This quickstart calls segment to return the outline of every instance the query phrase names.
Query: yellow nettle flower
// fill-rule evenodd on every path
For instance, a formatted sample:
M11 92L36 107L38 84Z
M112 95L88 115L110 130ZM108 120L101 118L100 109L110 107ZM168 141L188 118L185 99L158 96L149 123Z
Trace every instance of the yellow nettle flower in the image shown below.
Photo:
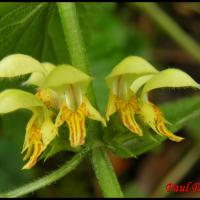
M143 86L139 99L140 106L140 110L139 112L143 119L145 123L146 123L157 133L161 135L167 136L170 140L178 142L182 140L183 138L175 135L170 131L166 128L165 123L168 123L166 119L163 116L159 108L148 100L147 93L152 90L159 88L173 88L188 87L199 88L199 84L192 79L189 75L182 71L178 69L170 68L172 69L167 69L160 72L151 77L145 76L142 77L135 80L130 87L130 88L133 92L137 92L139 88Z
M28 92L16 89L9 89L0 93L0 113L3 114L7 113L12 112L19 109L26 109L31 110L33 114L31 118L27 124L26 131L25 139L22 151L22 153L26 152L23 160L25 161L28 160L26 164L23 167L23 169L29 169L33 167L37 162L38 158L41 154L46 148L48 144L52 141L57 134L57 129L52 121L50 112L44 104L34 95Z
M45 63L40 63L41 67L42 69L43 67L42 73L41 71L33 72L32 73L30 77L29 76L28 80L23 83L23 85L34 85L39 87L43 82L44 80L48 75L56 66L50 63L44 62ZM30 66L28 62L27 65L29 65ZM34 64L33 67L34 69Z
M3 58L0 62L0 78L10 78L18 76L26 75L27 74L31 74L31 75L27 81L23 84L32 84L38 86L40 85L43 80L48 74L55 66L49 63L41 63L37 60L30 56L22 54L13 54Z
M56 66L50 63L45 62L41 63L37 60L30 56L22 54L12 54L2 59L0 63L0 78L11 78L28 74L31 74L29 78L24 83L23 81L23 85L32 85L36 86L38 91L36 92L36 96L42 100L48 107L55 107L57 102L56 101L56 93L52 91L54 90L40 88L40 87L45 79L48 75Z
M30 109L33 113L32 117L28 123L26 129L26 133L24 145L22 152L28 151L27 152L23 160L29 160L23 169L28 169L32 167L36 162L41 153L42 153L51 140L55 137L57 133L57 129L54 125L51 118L53 113L49 108L56 108L58 103L56 93L52 90L48 88L40 88L40 86L49 73L56 67L50 63L41 63L32 57L27 55L21 54L13 54L3 58L0 62L0 78L11 78L23 75L30 74L29 79L22 84L25 85L34 85L38 88L35 96L29 93L24 92L19 90L8 90L1 93L1 100L0 104L6 103L5 99L13 103L13 110L20 108L26 108ZM34 101L41 105L34 106ZM0 113L5 113L1 108ZM19 102L22 96L21 105ZM19 105L15 109L15 105ZM30 106L26 104L29 102ZM9 99L13 97L13 99L9 100ZM40 103L39 99L42 101ZM31 104L33 101L33 105Z
M65 121L69 128L69 138L71 146L74 147L84 144L86 135L85 118L88 117L88 118L102 122L103 125L106 126L106 122L105 121L100 114L90 103L85 94L90 83L92 78L86 74L76 69L70 65L60 65L51 71L50 73L43 83L42 88L50 88L54 90L58 94L59 98L59 108L60 110L56 119L55 123L56 127L60 127Z
M49 109L53 108L57 109L59 105L58 97L56 93L56 92L49 88L39 88L37 92L36 91L35 96L37 96L47 107Z
M156 73L158 72L153 66L141 57L133 56L129 56L116 65L110 74L106 77L106 81L109 88L110 89L109 94L109 98L106 113L106 117L108 121L111 115L118 111L121 117L123 125L127 128L132 132L141 136L143 135L142 129L140 127L137 123L134 116L141 111L137 101L136 93L130 90L129 88L133 81L142 76L152 77Z

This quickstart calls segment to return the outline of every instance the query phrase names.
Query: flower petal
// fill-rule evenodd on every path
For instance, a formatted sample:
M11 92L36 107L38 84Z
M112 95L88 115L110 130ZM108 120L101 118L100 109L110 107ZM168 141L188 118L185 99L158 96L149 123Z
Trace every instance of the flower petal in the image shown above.
M25 138L23 146L22 151L21 153L25 153L23 152L31 145L30 141L31 143L30 139L32 132L31 134L31 129L38 116L37 113L34 113L31 118L28 122L26 127L26 131Z
M44 73L44 69L40 62L30 56L22 54L12 54L14 55L10 55L2 59L0 63L0 77L13 77L28 74L33 72L37 72Z
M38 159L38 158L42 152L43 150L43 144L39 141L34 141L33 145L32 143L33 147L33 152L28 162L24 165L22 169L29 169L33 167L36 163Z
M83 100L83 104L85 104L86 108L86 116L91 119L99 121L103 124L103 126L107 127L106 126L106 122L105 120L98 111L94 108L86 97L85 96Z
M177 87L188 87L199 88L199 84L187 74L184 72L178 69L167 69L160 72L151 78L145 85L142 91L142 96L143 96L148 92L151 90L159 88L168 87L176 88Z
M142 76L133 81L130 87L131 90L136 94L141 87L155 75L145 75L143 76Z
M50 107L56 108L58 107L59 101L57 94L52 89L48 88L40 88L35 95L36 96L48 107L46 108L52 108Z
M86 91L87 88L92 79L91 77L81 71L70 65L61 65L52 70L45 80L42 86L43 87L48 87L53 88L62 87L69 84L79 84L83 91Z
M109 92L109 96L106 112L106 118L108 122L110 117L110 116L116 112L117 110L115 103L116 101L116 96L111 92Z
M60 106L60 110L57 116L55 121L55 125L56 127L60 127L66 120L67 118L68 120L70 113L71 115L71 111L68 109L67 108L65 104L63 102Z
M50 63L41 63L41 64L44 68L46 72L45 71L45 75L43 72L43 74L39 72L33 72L30 76L27 81L23 82L23 85L30 85L41 86L44 80L47 76L56 66Z
M134 75L138 75L153 74L158 72L151 64L144 59L140 57L136 56L129 56L124 59L118 64L114 67L112 71L106 78L107 83L108 85L112 84L112 81L114 77L121 75L130 74Z
M32 110L35 107L40 107L45 109L46 107L35 95L31 94L31 93L16 89L9 89L0 93L0 112L1 114L11 112L21 108L24 108Z
M171 140L174 141L179 142L184 139L184 138L174 135L172 132L167 129L164 123L165 121L164 117L163 117L161 112L159 108L153 104L149 102L147 103L143 102L143 103L141 106L141 114L144 120L144 122L148 124L154 131L160 135L163 135L167 137Z
M60 111L56 119L55 126L58 127L62 125L65 120L69 128L69 136L70 144L72 147L76 147L81 145L84 144L85 140L86 133L85 124L85 119L86 109L85 104L83 104L74 112L67 108L66 105L62 104Z
M44 146L43 149L44 147L43 151L51 141L58 135L58 131L56 127L50 118L47 118L42 125L41 129L41 133L42 141Z
M76 112L71 114L68 120L66 120L67 123L69 128L70 134L70 138L69 138L71 146L74 147L76 147L84 144L85 140L86 133L85 122L85 115L81 112Z
M28 147L27 151L24 157L23 156L23 161L25 161L29 159L30 158L34 148L34 145L30 144Z
M143 132L140 127L137 123L134 116L138 111L138 107L137 105L136 98L134 97L132 97L129 102L124 101L121 99L117 99L116 104L118 112L119 111L123 125L127 128L132 132L141 136L143 135Z

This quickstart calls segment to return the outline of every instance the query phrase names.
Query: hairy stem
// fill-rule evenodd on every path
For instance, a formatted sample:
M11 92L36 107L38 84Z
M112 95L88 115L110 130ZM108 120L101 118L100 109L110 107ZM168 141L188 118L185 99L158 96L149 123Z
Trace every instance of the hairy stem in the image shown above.
M0 198L13 198L22 196L27 194L31 192L33 192L46 186L49 185L63 177L74 169L76 168L76 167L81 161L84 157L88 151L88 148L77 154L69 161L68 161L62 166L60 168L41 178L16 189L3 193L0 194Z
M72 65L81 70L87 73L88 73L88 61L86 53L86 49L85 49L81 32L78 19L76 7L75 3L57 3L60 15L64 33L69 52L71 59Z
M112 165L105 150L102 148L94 148L92 152L92 161L95 173L102 191L105 198L106 197L110 198L117 197L123 197L123 195L121 191L120 186L116 177L113 170Z

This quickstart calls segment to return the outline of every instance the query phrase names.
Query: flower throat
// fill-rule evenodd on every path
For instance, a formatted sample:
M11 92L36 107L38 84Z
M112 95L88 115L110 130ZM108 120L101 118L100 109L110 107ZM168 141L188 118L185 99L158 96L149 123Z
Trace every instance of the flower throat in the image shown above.
M71 111L75 112L80 105L82 104L83 98L82 93L80 87L70 84L71 85L68 85L66 89L64 94L65 100L67 106Z

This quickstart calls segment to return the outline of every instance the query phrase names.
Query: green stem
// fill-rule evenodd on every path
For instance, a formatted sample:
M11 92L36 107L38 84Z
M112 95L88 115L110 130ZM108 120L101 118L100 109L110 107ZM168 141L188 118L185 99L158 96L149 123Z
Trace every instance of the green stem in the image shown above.
M194 165L199 159L200 158L199 147L196 147L196 146L192 148L184 157L174 168L166 177L156 189L151 196L151 197L155 198L156 197L165 197L171 193L169 193L167 192L165 188L167 184L172 182L175 184L177 184L184 176Z
M94 148L92 152L92 161L95 173L104 196L105 197L111 198L112 197L123 197L123 195L121 191L120 186L116 177L113 170L112 165L109 159L107 154L103 148Z
M46 186L49 185L63 177L71 171L76 168L76 167L81 161L84 157L88 151L89 149L87 148L80 153L76 154L71 160L67 162L62 166L58 169L45 176L23 186L13 190L3 193L0 194L0 198L13 198L22 196L27 194L31 192L33 192Z
M58 8L61 20L64 33L66 42L71 60L72 65L82 71L89 74L88 64L88 60L80 28L79 24L79 20L78 17L75 3L70 3L64 2L66 3L57 3ZM90 86L87 92L87 96L89 97L90 101L93 105L97 107L97 105L94 92L92 86ZM91 122L93 123L89 123L88 132L97 133L97 131L93 131L96 129L97 123ZM95 137L92 139L93 141L98 140L99 136L98 134L91 134L90 137Z
M136 2L138 3L133 3L131 4L136 6L149 15L163 30L167 33L181 46L193 56L196 60L200 62L200 56L199 51L200 53L200 47L197 42L192 39L187 33L183 31L181 27L169 16L161 9L155 4L157 3L142 3Z
M87 73L88 73L88 61L86 53L86 49L85 49L83 40L79 24L79 20L77 14L76 6L75 3L57 3L60 15L64 33L69 52L71 59L72 65L81 70Z
M81 32L75 3L64 3L57 3L60 16L62 24L65 37L67 43L72 64L79 69L89 74L88 65L88 60ZM101 187L104 192L104 195L112 197L115 196L122 196L121 190L115 174L107 157L105 150L92 147L92 155L94 168ZM87 133L89 128L90 132L88 139L92 134L100 133L100 127L95 123L93 122L88 125L93 126L90 128L88 126ZM89 97L91 102L96 106L96 102L94 93L91 86L87 96ZM102 164L103 168L98 168L96 164L96 160L97 161ZM90 139L93 144L95 144L95 137L93 141ZM95 158L95 155L98 156L98 159ZM107 186L109 181L109 187Z

